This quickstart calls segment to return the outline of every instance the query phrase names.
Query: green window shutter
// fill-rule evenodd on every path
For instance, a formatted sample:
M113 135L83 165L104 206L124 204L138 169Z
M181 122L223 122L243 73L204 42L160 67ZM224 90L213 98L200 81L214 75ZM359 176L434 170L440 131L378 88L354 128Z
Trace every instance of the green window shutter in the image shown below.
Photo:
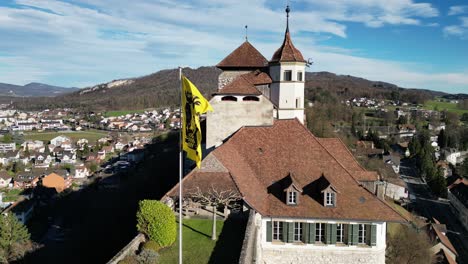
M288 234L288 223L286 222L281 222L282 226L282 240L283 242L287 242Z
M336 244L337 232L337 225L335 224L330 224L331 230L331 235L330 244Z
M348 235L347 242L348 245L352 245L353 243L352 244L353 238L352 240L353 229L353 225L349 224L347 226L347 231Z
M353 224L352 227L352 245L356 245L358 244L358 240L359 226L358 224Z
M267 221L266 224L266 236L267 242L271 242L272 240L272 223L271 221Z
M326 224L325 227L325 239L326 244L331 244L331 239L332 235L331 224Z
M376 227L378 226L374 225L371 225L371 246L376 246L376 238L377 232Z
M287 241L288 243L292 243L293 242L294 228L294 224L295 223L291 222L286 223L288 224L288 234Z
M302 240L304 243L308 243L309 239L308 237L309 235L309 224L307 223L302 223Z
M316 229L315 223L309 223L307 224L308 226L308 239L307 243L312 244L314 244L315 243Z

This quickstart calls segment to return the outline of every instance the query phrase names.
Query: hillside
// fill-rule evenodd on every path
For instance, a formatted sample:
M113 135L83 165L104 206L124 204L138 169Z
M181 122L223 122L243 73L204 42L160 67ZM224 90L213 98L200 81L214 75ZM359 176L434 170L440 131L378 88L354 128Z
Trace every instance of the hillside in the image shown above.
M16 108L28 110L37 110L46 108L69 107L84 110L94 111L99 110L134 110L178 105L180 93L179 92L178 69L171 69L157 72L146 76L135 78L116 80L52 98L44 97L15 99L10 97L5 99L12 100ZM367 80L362 78L346 75L338 75L327 72L306 72L306 99L313 101L319 100L320 97L347 98L368 96L376 98L400 100L421 103L436 96L442 96L446 93L414 89L405 89L389 83ZM208 99L217 88L218 77L221 71L215 67L201 67L197 69L184 68L184 73L200 90Z
M52 97L63 94L73 92L79 90L76 88L68 88L60 87L39 83L30 83L23 86L3 83L0 83L0 96L3 97Z

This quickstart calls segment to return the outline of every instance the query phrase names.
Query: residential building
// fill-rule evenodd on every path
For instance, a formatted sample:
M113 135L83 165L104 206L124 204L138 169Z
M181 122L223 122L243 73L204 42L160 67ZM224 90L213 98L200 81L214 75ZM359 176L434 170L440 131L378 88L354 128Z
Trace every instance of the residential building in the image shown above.
M13 141L12 143L0 143L0 153L5 153L9 151L15 151L16 149L16 145Z
M69 179L65 179L66 176L62 176L55 173L50 173L49 175L45 176L42 180L42 186L46 187L47 188L53 188L59 193L63 191L71 185L71 183Z
M453 210L455 214L466 230L468 230L468 179L464 178L459 178L453 183L448 187L448 199L450 200L450 204L453 206Z
M0 173L0 188L4 188L12 186L12 176L8 174L5 170L1 170Z
M444 256L448 261L453 260L455 264L457 259L458 253L449 239L446 235L447 229L445 224L441 224L437 219L434 219L434 223L431 223L428 228L429 228L428 233L432 246L430 250L434 255L441 253L443 253Z

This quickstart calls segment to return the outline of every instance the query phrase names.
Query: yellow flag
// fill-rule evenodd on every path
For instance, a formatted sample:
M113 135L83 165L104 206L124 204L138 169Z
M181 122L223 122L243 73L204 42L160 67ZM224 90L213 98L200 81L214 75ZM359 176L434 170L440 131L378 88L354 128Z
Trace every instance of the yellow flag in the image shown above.
M201 132L199 118L200 114L206 113L208 110L213 111L212 107L206 99L202 95L193 83L192 83L184 76L182 76L182 118L182 138L183 150L186 151L188 158L196 162L197 167L200 168L202 158L201 143Z

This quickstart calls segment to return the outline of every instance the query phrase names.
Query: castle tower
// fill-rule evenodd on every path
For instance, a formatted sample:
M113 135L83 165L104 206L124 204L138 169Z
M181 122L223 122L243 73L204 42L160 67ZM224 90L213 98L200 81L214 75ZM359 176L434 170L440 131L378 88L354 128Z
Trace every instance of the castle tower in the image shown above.
M284 40L281 46L274 54L272 58L269 62L269 71L272 82L270 86L271 100L275 106L275 117L278 119L285 119L298 118L301 123L304 123L304 95L305 73L306 62L301 53L293 44L290 36L289 27L289 17L290 9L288 5L286 9L287 17L287 23Z

